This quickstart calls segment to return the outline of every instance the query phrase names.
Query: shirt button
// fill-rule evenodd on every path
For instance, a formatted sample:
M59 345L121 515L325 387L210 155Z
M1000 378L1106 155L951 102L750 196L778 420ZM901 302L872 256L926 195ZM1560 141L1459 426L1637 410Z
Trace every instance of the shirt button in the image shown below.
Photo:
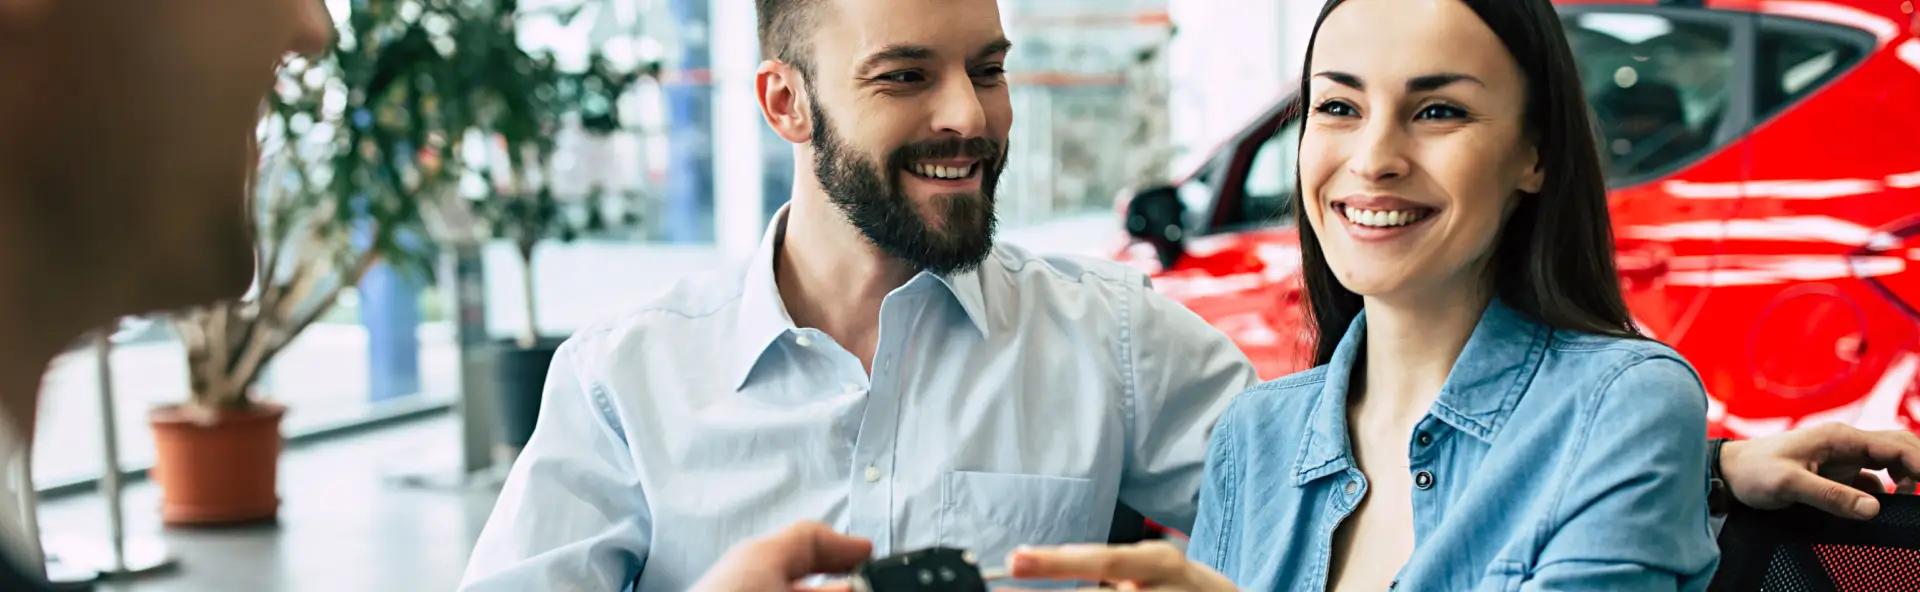
M1421 470L1415 476L1414 482L1417 488L1423 490L1429 489L1433 486L1435 478L1431 472L1426 470Z
M843 385L843 389L846 394L856 394L861 391L861 387L858 383L848 382Z
M813 344L813 340L808 336L803 334L796 337L794 342L801 347L809 347Z
M1345 486L1345 494L1349 495L1353 495L1358 491L1359 487L1357 480L1349 480Z
M1433 440L1432 435L1427 433L1420 433L1417 438L1418 445L1425 446L1431 444Z
M864 474L865 480L871 483L879 481L882 475L880 470L876 467L872 466L868 466L865 470Z

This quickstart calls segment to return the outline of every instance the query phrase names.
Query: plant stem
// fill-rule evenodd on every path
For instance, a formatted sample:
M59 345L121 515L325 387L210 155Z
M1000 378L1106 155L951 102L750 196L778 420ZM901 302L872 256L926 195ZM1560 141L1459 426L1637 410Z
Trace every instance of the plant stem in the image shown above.
M534 272L532 258L534 245L529 241L521 244L519 250L523 273L522 283L525 306L525 322L518 340L518 345L524 349L531 349L537 345L539 336L536 315Z

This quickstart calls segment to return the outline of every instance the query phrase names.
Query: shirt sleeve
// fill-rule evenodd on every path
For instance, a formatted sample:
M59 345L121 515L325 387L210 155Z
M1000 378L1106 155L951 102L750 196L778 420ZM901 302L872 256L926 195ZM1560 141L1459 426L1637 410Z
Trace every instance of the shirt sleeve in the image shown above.
M583 377L578 338L566 342L556 353L545 384L536 429L511 470L495 506L473 550L459 590L469 592L537 590L602 592L625 589L639 574L650 547L651 520L636 469L621 435L595 409L592 398L601 392Z
M1675 358L1659 357L1635 362L1599 393L1576 448L1573 474L1554 510L1556 529L1544 545L1522 590L1644 590L1704 590L1718 564L1718 553L1707 506L1706 395L1693 369Z
M1237 536L1233 519L1240 511L1237 505L1238 485L1241 479L1236 436L1238 432L1235 410L1239 408L1230 406L1220 419L1212 436L1204 471L1203 485L1199 495L1198 515L1189 539L1187 554L1189 560L1205 565L1229 577L1236 577L1235 551Z
M1247 357L1228 337L1183 306L1144 286L1133 299L1123 345L1130 370L1127 417L1130 423L1128 457L1118 499L1157 524L1185 533L1192 530L1212 427L1235 395L1258 383L1258 377Z

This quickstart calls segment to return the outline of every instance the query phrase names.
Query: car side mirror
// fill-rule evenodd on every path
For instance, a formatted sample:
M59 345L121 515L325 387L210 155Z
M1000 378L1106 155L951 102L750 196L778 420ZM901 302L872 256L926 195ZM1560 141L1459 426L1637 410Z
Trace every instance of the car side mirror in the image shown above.
M1157 186L1143 189L1135 193L1128 203L1125 216L1125 223L1128 234L1134 238L1148 242L1155 247L1163 268L1171 268L1184 254L1184 240L1186 232L1184 225L1185 205L1179 198L1176 188L1169 186Z

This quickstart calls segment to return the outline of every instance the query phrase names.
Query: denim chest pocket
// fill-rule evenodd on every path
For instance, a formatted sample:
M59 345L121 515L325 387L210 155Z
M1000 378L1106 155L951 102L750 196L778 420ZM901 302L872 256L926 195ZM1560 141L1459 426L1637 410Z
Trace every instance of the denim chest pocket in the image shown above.
M939 540L941 545L972 550L988 566L998 566L1015 547L1021 545L1053 545L1086 541L1095 484L1089 479L1005 473L954 471L942 476L942 502L939 521Z

